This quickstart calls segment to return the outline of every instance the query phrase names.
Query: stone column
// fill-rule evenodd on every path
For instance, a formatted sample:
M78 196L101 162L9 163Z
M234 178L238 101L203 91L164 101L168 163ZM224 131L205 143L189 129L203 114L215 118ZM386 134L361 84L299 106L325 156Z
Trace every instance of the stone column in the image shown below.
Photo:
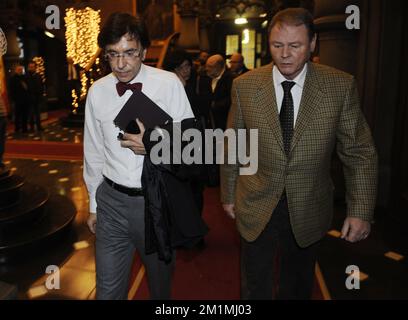
M177 43L179 47L190 49L198 49L200 44L199 33L199 18L198 20L199 5L198 1L192 0L180 0L176 2L177 4L177 13L179 17L178 24L180 35Z

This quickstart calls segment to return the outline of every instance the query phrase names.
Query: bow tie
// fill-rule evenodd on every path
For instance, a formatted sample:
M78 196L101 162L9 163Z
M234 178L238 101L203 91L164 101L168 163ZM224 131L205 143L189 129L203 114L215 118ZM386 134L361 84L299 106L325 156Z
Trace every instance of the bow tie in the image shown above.
M116 82L116 88L119 95L120 96L121 96L129 89L133 91L131 92L137 91L141 91L142 87L142 83L138 82L139 83L133 83L131 84L122 82L118 82L117 84Z

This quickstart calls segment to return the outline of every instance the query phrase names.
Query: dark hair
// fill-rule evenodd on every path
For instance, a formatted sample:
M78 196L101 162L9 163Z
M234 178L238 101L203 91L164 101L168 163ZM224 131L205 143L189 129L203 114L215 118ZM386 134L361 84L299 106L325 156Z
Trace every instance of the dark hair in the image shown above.
M102 28L98 36L98 44L100 48L104 49L108 45L117 43L125 34L129 34L129 36L139 41L144 50L150 46L150 42L147 29L145 24L143 20L138 16L134 16L127 13L116 12L110 15L108 19Z
M163 64L163 69L169 71L173 71L178 67L185 61L187 60L190 64L191 65L192 64L192 60L190 56L185 50L181 49L174 49L174 50L167 54Z
M270 22L268 29L268 35L269 35L273 27L278 24L284 24L292 26L297 26L304 25L308 31L309 39L311 42L315 34L315 28L312 15L307 9L301 8L290 8L277 12Z

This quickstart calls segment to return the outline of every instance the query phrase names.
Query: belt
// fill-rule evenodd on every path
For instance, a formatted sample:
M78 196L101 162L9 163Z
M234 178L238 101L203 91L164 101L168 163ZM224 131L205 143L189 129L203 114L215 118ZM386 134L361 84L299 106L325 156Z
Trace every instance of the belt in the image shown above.
M143 189L141 188L132 188L126 187L122 185L118 184L114 182L108 178L104 176L104 179L108 185L112 187L114 189L129 196L144 196Z

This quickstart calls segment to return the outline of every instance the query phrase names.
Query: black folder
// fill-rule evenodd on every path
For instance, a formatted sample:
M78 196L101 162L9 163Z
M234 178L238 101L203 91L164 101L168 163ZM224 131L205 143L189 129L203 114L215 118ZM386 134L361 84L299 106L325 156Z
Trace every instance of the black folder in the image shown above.
M146 129L166 124L169 121L173 119L154 102L141 91L135 91L122 108L114 120L115 125L125 132L136 134L140 133L140 130L135 120L137 118L143 123Z

